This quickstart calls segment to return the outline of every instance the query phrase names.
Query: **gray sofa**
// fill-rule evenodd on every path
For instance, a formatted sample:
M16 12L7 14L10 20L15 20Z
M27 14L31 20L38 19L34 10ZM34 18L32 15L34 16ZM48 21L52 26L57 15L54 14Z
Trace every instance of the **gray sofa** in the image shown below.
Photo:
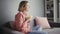
M14 30L10 27L10 23L13 21L10 21L5 24L1 26L0 30L2 34L23 34L21 32ZM51 27L50 29L42 29L45 31L49 34L59 34L60 32L60 23L55 23L49 22L49 23ZM32 26L36 26L35 25L35 19L32 25ZM34 25L33 25L33 24L34 24Z

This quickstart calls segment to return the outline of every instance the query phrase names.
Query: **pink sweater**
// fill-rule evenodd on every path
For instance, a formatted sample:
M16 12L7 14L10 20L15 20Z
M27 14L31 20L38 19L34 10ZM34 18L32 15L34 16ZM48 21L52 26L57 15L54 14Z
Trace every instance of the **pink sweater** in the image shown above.
M24 32L25 33L30 31L30 24L28 19L26 22L25 17L25 15L21 12L20 12L16 14L15 17L15 22L13 24L13 28L21 32Z

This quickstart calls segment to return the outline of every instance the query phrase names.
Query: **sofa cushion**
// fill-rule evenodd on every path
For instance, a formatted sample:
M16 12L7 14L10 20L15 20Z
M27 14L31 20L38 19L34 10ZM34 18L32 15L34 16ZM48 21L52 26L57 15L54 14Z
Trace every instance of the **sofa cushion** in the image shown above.
M37 17L35 18L36 24L37 24L41 26L41 27L45 29L46 28L50 28L50 26L46 17Z

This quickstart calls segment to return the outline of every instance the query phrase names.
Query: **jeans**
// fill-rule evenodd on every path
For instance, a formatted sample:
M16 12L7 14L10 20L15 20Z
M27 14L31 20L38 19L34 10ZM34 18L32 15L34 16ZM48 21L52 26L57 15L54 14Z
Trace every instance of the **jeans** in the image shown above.
M28 34L46 34L48 33L42 30L40 31L37 30L41 27L38 25L34 27L31 31L32 32L28 32Z
M48 34L46 32L42 31L38 32L40 31L36 31L32 32L33 31L27 33L30 34Z

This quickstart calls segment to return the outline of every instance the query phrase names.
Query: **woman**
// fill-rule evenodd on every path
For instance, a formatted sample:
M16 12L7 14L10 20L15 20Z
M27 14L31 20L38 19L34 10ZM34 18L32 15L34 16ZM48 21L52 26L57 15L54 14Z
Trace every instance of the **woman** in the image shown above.
M23 32L21 33L28 34L26 33L31 34L33 33L33 34L35 33L31 31L32 29L30 27L30 19L31 17L26 18L29 7L29 5L28 1L21 1L19 5L18 11L19 11L15 16L15 22L13 24L12 28L17 30L18 31ZM40 34L41 33L35 32L36 34Z
M29 21L30 23L30 17L28 18L26 18L29 7L28 5L29 5L28 1L21 1L19 5L18 11L19 11L15 16L15 24L14 22L12 28L24 33L25 34L28 32L30 32L30 26Z

